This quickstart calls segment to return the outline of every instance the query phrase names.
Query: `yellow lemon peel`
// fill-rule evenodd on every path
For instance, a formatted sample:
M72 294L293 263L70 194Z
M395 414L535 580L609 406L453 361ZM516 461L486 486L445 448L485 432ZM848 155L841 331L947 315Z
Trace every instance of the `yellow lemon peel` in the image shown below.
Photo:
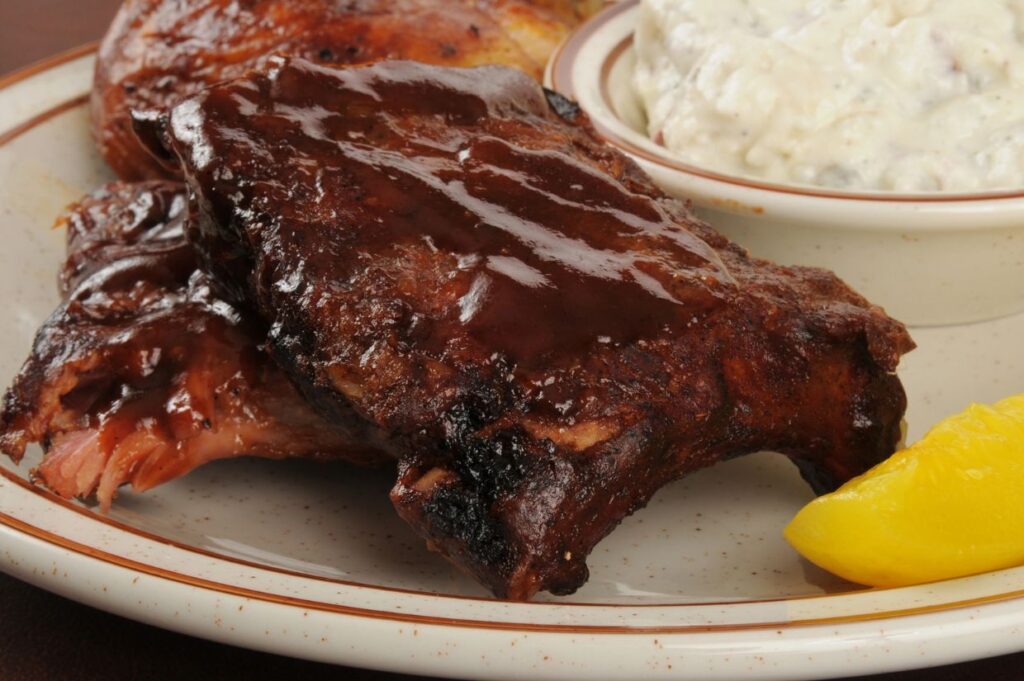
M816 499L803 508L785 529L786 540L809 561L850 581L871 586L890 587L925 583L1024 565L1024 395L1018 395L991 406L975 405L939 423L920 441L849 482L835 492Z

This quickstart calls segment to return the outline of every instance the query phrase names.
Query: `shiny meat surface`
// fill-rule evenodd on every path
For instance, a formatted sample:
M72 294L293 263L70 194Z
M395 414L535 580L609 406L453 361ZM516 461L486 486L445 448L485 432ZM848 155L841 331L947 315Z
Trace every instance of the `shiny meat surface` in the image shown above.
M905 329L824 270L782 267L751 258L663 194L627 159L599 142L574 104L543 90L523 73L506 68L450 69L398 61L342 70L281 57L246 79L216 86L178 105L162 124L166 142L183 163L195 199L188 237L199 246L214 277L265 319L273 354L331 420L372 426L401 455L400 477L391 495L398 512L438 551L504 598L525 599L541 590L569 594L587 579L586 557L596 543L669 481L722 459L766 449L788 454L817 491L831 489L890 455L899 439L906 398L893 369L913 344Z
M41 442L48 451L34 476L63 497L96 495L102 506L108 508L119 485L130 482L136 490L148 489L180 476L208 461L235 456L338 458L370 464L379 458L363 444L353 444L352 433L328 424L310 408L256 342L265 330L247 321L216 294L206 276L197 271L195 255L182 236L186 204L180 184L153 182L137 185L111 185L84 199L62 219L68 230L68 257L59 279L64 301L38 333L31 356L5 397L0 417L0 449L19 460L29 442Z
M294 55L332 64L351 64L395 57L454 66L467 66L494 63L520 68L539 79L550 54L574 24L603 4L598 0L310 0L127 0L108 31L99 52L92 103L94 132L102 154L123 179L147 179L177 174L177 168L162 166L142 150L131 130L131 111L160 110L214 82L242 75L272 52Z

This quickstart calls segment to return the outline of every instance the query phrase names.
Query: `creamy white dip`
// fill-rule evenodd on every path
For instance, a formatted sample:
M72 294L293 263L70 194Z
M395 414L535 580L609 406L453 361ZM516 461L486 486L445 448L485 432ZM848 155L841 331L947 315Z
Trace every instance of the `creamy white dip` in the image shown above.
M687 162L711 170L783 183L908 192L985 190L1024 187L1024 0L643 0L635 41L638 58L634 82L648 115L650 136Z

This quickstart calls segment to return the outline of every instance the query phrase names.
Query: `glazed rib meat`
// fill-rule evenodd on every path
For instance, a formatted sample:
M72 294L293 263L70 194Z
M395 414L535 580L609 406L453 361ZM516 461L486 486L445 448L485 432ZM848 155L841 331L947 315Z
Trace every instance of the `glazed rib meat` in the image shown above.
M791 457L817 491L828 490L889 456L898 442L906 396L892 370L913 344L904 328L824 270L780 267L751 257L657 190L633 163L600 142L574 104L542 89L524 73L499 67L449 69L399 61L346 69L330 69L301 59L274 58L248 78L221 84L179 104L163 123L165 142L182 161L194 200L188 231L213 276L266 321L273 355L331 421L371 427L401 459L392 499L399 513L435 549L502 597L523 600L542 590L569 594L587 579L586 557L596 543L665 484L691 471L750 451L775 450Z
M108 508L118 486L129 482L138 490L149 489L215 459L239 456L341 458L369 465L379 458L364 438L325 422L306 404L257 343L266 333L218 296L207 277L197 270L195 254L184 240L183 226L186 204L181 184L154 182L135 185L111 185L82 200L62 220L68 231L68 256L59 279L63 302L37 334L32 354L5 397L0 417L0 449L18 460L30 442L42 442L48 451L34 476L63 497L96 495L102 506Z
M296 0L127 0L107 33L98 56L92 104L94 131L102 154L123 179L142 179L175 175L177 168L162 166L146 155L131 131L131 111L159 111L210 84L244 74L267 55L275 52L301 56L325 63L346 64L398 57L455 66L495 63L519 68L539 78L550 53L577 21L603 3L598 0Z

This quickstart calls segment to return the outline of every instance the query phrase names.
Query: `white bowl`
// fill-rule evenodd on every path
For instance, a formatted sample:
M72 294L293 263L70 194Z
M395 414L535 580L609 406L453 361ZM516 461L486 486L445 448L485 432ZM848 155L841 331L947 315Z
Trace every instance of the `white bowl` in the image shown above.
M869 299L885 307L890 314L912 325L943 325L991 319L1024 310L1024 191L968 195L910 195L832 191L809 187L784 186L719 174L687 165L647 137L644 113L632 86L633 34L639 9L637 0L616 3L581 27L559 48L548 67L547 85L578 102L602 137L635 159L666 193L692 201L699 215L754 254L789 265L814 265L831 269Z

